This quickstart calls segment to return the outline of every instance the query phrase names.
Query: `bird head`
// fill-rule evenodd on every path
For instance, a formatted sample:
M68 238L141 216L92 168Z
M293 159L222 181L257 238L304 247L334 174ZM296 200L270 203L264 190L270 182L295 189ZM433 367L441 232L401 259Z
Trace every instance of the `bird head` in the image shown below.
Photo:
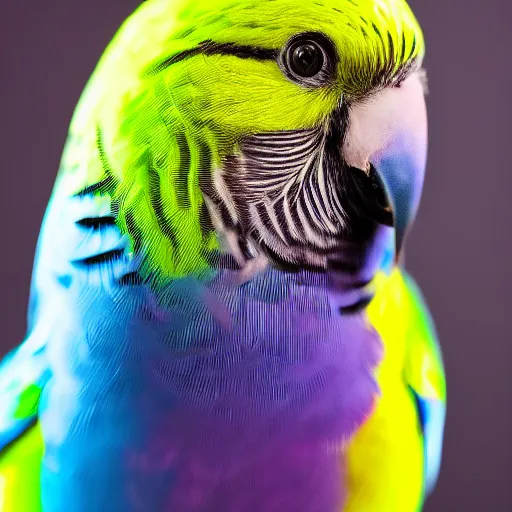
M122 27L97 68L74 122L80 130L80 123L101 128L103 151L117 185L113 194L122 202L121 225L137 239L151 241L147 249L155 264L173 274L190 271L219 240L241 265L261 254L274 265L287 268L344 269L352 273L365 264L366 255L381 230L393 231L395 255L398 259L405 236L415 216L421 194L426 161L427 131L423 69L424 41L419 25L404 0L272 0L234 1L151 0L143 4Z

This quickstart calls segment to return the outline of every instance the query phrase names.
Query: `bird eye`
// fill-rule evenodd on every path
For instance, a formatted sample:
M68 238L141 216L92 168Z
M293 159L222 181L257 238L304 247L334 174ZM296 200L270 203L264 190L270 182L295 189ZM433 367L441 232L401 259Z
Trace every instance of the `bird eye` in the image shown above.
M289 79L307 87L318 87L328 84L333 78L335 71L336 52L333 44L325 35L318 33L302 33L294 36L290 39L280 55L280 64L285 74Z
M320 47L315 42L311 41L305 43L299 42L294 44L289 50L290 58L289 63L291 71L300 77L309 78L319 73L323 67L324 61L324 56Z

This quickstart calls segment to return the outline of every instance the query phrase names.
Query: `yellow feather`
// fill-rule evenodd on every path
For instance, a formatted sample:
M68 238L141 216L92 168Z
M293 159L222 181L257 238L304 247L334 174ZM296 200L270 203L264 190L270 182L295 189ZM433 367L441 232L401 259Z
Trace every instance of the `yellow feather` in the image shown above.
M414 396L404 377L404 370L407 363L408 337L410 326L406 307L408 295L400 270L396 269L390 277L379 276L379 291L368 309L369 320L379 333L383 342L385 355L378 372L378 380L382 393L377 402L374 413L353 439L348 449L347 486L349 490L348 499L343 512L416 512L422 505L424 471L423 440Z
M36 424L2 453L0 460L0 512L41 512L40 487L40 467L43 455L43 442L39 424Z

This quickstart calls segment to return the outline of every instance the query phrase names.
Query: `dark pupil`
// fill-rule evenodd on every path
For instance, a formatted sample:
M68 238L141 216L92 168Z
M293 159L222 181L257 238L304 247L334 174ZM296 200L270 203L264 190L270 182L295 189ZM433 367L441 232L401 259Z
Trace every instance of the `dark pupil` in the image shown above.
M311 77L318 73L321 69L323 64L323 58L322 53L316 45L312 43L305 43L307 44L302 44L293 49L291 62L293 71L298 75L304 77Z

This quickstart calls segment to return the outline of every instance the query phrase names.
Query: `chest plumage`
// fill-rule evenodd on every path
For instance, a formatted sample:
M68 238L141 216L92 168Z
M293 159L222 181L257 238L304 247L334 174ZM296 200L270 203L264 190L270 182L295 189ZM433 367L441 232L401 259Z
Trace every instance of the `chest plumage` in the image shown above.
M36 275L41 275L46 306L35 314L50 327L52 336L47 348L52 376L43 390L40 411L46 448L43 469L43 501L52 510L100 510L102 502L128 510L163 510L170 506L182 510L240 510L273 510L274 506L301 507L306 498L314 503L309 510L333 510L343 497L342 476L344 446L356 428L370 412L377 389L372 372L381 355L380 338L361 315L342 315L333 306L325 276L306 272L288 273L270 269L244 284L237 284L235 271L221 268L208 279L182 278L156 291L137 277L136 261L127 254L115 260L103 261L100 256L108 254L123 241L113 227L95 231L64 221L50 209L42 236ZM73 245L45 244L58 232ZM95 202L76 198L70 201L86 208Z

